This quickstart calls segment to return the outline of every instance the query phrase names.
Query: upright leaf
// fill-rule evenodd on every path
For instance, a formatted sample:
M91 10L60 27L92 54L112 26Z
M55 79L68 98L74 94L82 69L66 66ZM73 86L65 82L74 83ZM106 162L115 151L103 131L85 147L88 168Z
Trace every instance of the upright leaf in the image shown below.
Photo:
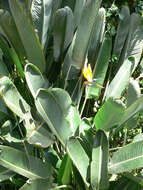
M89 45L89 42L91 37L93 25L94 25L96 17L98 13L99 8L101 3L101 0L88 0L90 1L86 1L84 7L82 11L80 22L73 40L71 45L65 58L64 62L63 69L62 68L64 78L66 78L66 80L75 78L77 77L77 73L79 73L81 68L84 63Z
M113 173L116 174L124 172L130 172L131 170L136 169L142 167L143 167L143 141L139 141L125 146L118 151L114 153L109 166L109 172L113 174Z
M63 159L61 165L59 172L58 179L60 186L61 184L65 184L67 185L71 183L72 171L72 162L69 156L66 154Z
M116 98L120 98L122 93L125 89L127 86L128 85L132 70L132 63L131 61L127 59L124 63L120 68L119 70L109 85L106 92L106 99L108 99L110 97Z
M101 129L107 131L108 131L114 126L118 125L120 122L123 116L125 108L124 107L122 103L122 102L115 100L110 98L110 99L107 100L99 110L96 115L94 121L94 122L96 129Z
M107 167L108 163L108 141L106 135L103 131L98 131L96 134L93 146L92 155L92 159L90 167L91 177L91 185L93 189L102 189L107 188L109 184L108 179L108 171Z
M8 11L1 10L0 13L0 24L4 32L8 38L8 39L11 43L16 52L20 57L24 58L26 55L24 47L22 43L18 32L16 26L12 17Z
M71 138L67 143L67 151L71 159L78 170L83 179L84 183L88 186L89 186L88 181L87 183L88 171L89 163L89 159L83 148L77 139L73 138Z
M111 54L112 40L107 38L104 38L101 48L98 55L97 61L94 68L93 74L94 78L97 78L98 79L97 84L100 84L102 87L105 79L105 78L109 63L110 56ZM101 88L94 86L90 86L92 87L88 87L88 98L94 98L99 96L101 91Z
M119 14L120 22L119 22L116 36L113 50L113 54L114 54L119 58L124 47L125 42L129 31L129 25L128 25L130 18L130 12L128 7L127 6L123 6L123 7L120 13Z
M94 26L92 30L93 30L92 35L90 42L88 53L88 61L92 64L90 65L94 66L100 49L100 47L102 43L104 37L105 27L105 15L106 13L104 8L100 8L96 19L95 20ZM104 40L105 42L105 39Z
M138 82L132 78L130 78L130 82L128 87L127 96L127 107L128 107L141 96L141 92L140 87Z
M135 61L133 65L132 72L134 71L140 60L143 49L143 20L140 15L133 13L130 17L129 27L129 31L128 36L126 40L126 43L124 44L124 48L120 57L119 61L119 65L122 65L126 59L127 59L132 56L135 57Z
M51 174L52 170L51 165L47 163L43 163L40 159L29 155L27 158L27 155L21 151L17 150L17 149L6 146L0 145L0 152L1 150L0 157L0 165L1 165L15 172L28 178L34 179L41 178L47 178L51 177L52 173Z
M70 43L72 39L74 31L73 19L73 15L71 9L69 7L65 7L65 8L60 9L59 8L55 14L54 23L53 33L54 41L54 55L55 61L60 61L60 57L61 59L65 50L66 50Z
M24 9L23 8L20 4L18 0L9 0L10 8L19 33L21 39L26 52L27 58L30 62L37 66L41 71L42 72L46 71L45 70L45 60L43 52L38 39L34 31L34 28L29 18L25 13ZM28 40L27 38L28 36Z
M33 21L35 29L35 31L38 35L40 41L43 48L44 49L46 44L48 31L51 17L52 11L52 0L34 0L32 1L31 12Z

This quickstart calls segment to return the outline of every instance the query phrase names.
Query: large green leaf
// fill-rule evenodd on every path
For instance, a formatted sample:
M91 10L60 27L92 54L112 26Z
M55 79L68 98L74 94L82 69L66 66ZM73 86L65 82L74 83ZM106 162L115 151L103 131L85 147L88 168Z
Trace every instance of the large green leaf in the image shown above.
M15 86L12 82L8 77L2 77L0 80L0 92L4 101L8 107L12 111L17 115L22 118L24 119L24 116L26 112L30 112L30 107L22 97L18 91Z
M71 183L72 169L72 162L69 156L66 154L63 159L61 165L58 176L58 182L61 186L61 184L65 184L67 185Z
M88 186L89 185L87 181L88 173L89 163L89 159L86 153L83 148L79 142L76 138L71 138L67 143L67 151L69 155L69 156L78 170L83 179L84 183Z
M127 96L127 107L128 107L141 96L141 91L138 81L133 79L134 78L130 78L130 82L128 87Z
M8 38L16 52L19 56L23 57L27 56L26 55L23 44L22 43L19 35L15 24L13 19L9 12L4 10L0 10L0 24L4 32Z
M107 100L99 110L96 115L94 121L94 122L96 129L102 129L106 131L109 131L113 126L114 128L114 126L119 124L123 116L125 108L124 107L122 102L120 101L115 100L111 98Z
M37 179L35 180L30 180L29 182L29 180L25 183L26 184L22 186L19 190L40 190L38 189L43 190L53 190L55 189L51 187L53 187L52 182L46 179Z
M141 95L141 91L138 81L133 79L132 77L130 80L130 81L127 92L127 107L128 107L138 99ZM128 122L126 123L127 127L128 128L132 128L136 126L137 124L137 115L134 115L136 116L130 118Z
M104 35L105 29L105 15L106 13L104 8L100 8L96 19L95 22L94 26L92 30L93 30L92 35L90 42L88 53L88 60L92 65L93 66L94 66L100 49L100 47L102 43ZM105 39L104 40L105 42Z
M41 178L47 178L51 177L52 173L52 169L50 164L46 163L44 163L39 159L35 157L28 155L27 155L23 152L11 147L0 145L0 165L1 165L15 172L28 178L34 179Z
M143 97L141 97L139 98L129 106L126 110L122 119L119 124L120 125L121 125L127 121L132 117L139 112L143 110Z
M118 151L114 153L109 166L109 172L113 174L113 173L118 174L118 173L127 172L138 168L143 167L143 141L139 141L125 146Z
M131 74L132 68L132 63L131 61L127 59L124 63L120 68L119 70L111 82L107 89L106 94L106 99L108 99L110 97L116 98L120 98L122 93L125 89L127 86L128 85Z
M35 65L43 72L45 71L45 61L44 54L41 47L38 39L34 31L34 28L29 18L25 13L24 9L23 8L20 4L18 0L9 0L10 7L15 23L19 33L21 39L26 52L27 57L29 61ZM28 40L27 38L28 36Z
M93 146L92 155L92 159L90 167L91 177L91 185L93 189L104 189L108 188L109 183L108 180L108 167L107 169L108 161L108 142L106 134L102 131L101 130L96 133L96 134Z
M36 98L36 94L38 89L41 88L47 88L48 84L48 80L46 84L46 80L43 76L38 68L32 64L27 64L25 67L25 75L26 81L31 92L34 98Z
M51 17L52 9L52 0L34 0L32 1L31 12L33 21L36 33L37 33L40 41L43 48L44 49L46 44L48 31L50 21Z
M78 25L80 21L82 11L85 1L86 0L66 0L62 1L62 7L63 7L67 6L71 8L74 16L74 27L75 29Z
M36 126L36 128L32 130L27 140L28 142L28 143L36 145L43 148L49 147L50 145L54 143L55 139L54 135L49 131L46 124L43 124ZM31 128L31 125L28 127Z
M9 178L14 176L15 174L15 172L11 171L8 169L2 166L0 166L0 182L5 181L3 180L8 180Z
M100 84L102 86L104 82L105 78L109 63L110 56L111 54L112 40L107 38L104 38L104 40L99 53L95 67L93 72L94 78L97 78L98 79L97 84ZM92 87L88 87L88 98L93 98L94 96L94 98L99 96L101 91L101 88L94 86L90 86Z
M136 57L135 58L135 61L133 65L132 72L134 71L140 60L143 49L143 20L140 15L133 13L130 17L129 28L129 32L127 37L126 42L124 45L124 47L121 55L119 61L119 65L122 65L126 59L127 59L132 56Z
M61 142L64 146L68 139L73 133L70 124L66 118L68 116L71 105L71 100L67 92L61 89L55 88L56 89L43 90L45 89L40 89L36 99L36 106L38 111L42 117L49 126L51 130L57 137Z
M128 24L130 19L130 15L129 8L125 6L124 5L120 13L119 14L120 22L119 22L116 36L113 50L113 54L114 54L119 58L122 51L123 50L125 41L127 37L129 30L129 28Z
M54 43L54 57L55 61L61 60L59 59L62 58L63 55L62 55L69 45L72 39L74 31L73 16L71 9L69 7L65 7L65 8L60 9L59 8L55 14L54 23L53 33Z
M77 73L79 73L85 61L86 56L88 49L91 36L92 32L92 29L95 22L96 17L98 13L99 8L101 3L101 0L88 0L90 1L86 1L82 11L80 22L78 26L77 31L75 35L71 45L65 58L64 62L63 69L62 68L64 78L68 79L72 79L77 77Z
M23 77L24 79L24 75L22 66L20 61L15 51L10 45L6 38L4 38L6 37L0 34L0 47L2 50L4 56L10 63L11 65L11 63L15 64L22 78Z

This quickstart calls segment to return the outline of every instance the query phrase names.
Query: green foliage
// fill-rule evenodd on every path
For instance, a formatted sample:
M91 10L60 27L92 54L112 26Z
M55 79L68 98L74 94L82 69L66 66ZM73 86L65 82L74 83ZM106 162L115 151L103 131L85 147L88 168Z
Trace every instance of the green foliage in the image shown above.
M38 190L54 190L58 189L93 190L141 189L143 185L143 177L141 169L143 165L143 135L141 130L143 115L143 99L142 95L143 61L142 55L143 49L143 18L137 13L130 14L129 7L123 6L119 12L120 3L91 0L36 0L30 1L10 0L8 1L1 1L0 20L0 103L0 173L1 189ZM86 68L87 64L91 65L90 74L86 77L87 81L83 78L82 71ZM140 0L136 12L141 13L140 9L142 5ZM100 8L103 2L106 9ZM120 18L117 26L117 14Z

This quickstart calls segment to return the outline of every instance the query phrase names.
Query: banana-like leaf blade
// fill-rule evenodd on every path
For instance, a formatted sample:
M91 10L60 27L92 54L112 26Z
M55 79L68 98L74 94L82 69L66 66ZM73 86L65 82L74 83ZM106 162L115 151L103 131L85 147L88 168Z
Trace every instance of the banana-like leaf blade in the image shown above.
M120 101L115 100L111 98L107 100L99 110L96 115L94 121L94 122L96 129L101 129L107 131L108 131L113 127L119 124L124 114L124 111L125 109L122 102Z
M110 56L111 55L112 41L111 39L104 38L103 43L100 50L97 60L93 73L94 78L97 78L98 79L97 84L103 85L106 74L108 68ZM94 86L90 86L92 87L88 87L88 98L94 98L99 96L101 91L101 88Z
M64 55L62 55L67 48L71 42L73 36L74 30L73 17L72 10L68 7L64 7L66 8L59 9L56 11L54 21L53 35L54 41L54 57L55 61L59 61L62 56Z
M23 8L18 1L19 0L9 0L9 3L12 14L13 17L18 31L26 53L27 57L28 60L39 68L41 72L44 72L45 70L45 61L44 54L37 36L36 35L34 31L34 28L29 18L25 13L24 9Z
M71 105L71 100L67 92L61 89L55 88L56 89L43 90L45 89L40 89L36 99L36 106L38 111L42 117L48 125L53 133L54 133L64 146L66 143L66 142L68 139L73 133L72 129L69 122L66 118L68 116Z
M68 185L69 184L71 183L72 167L72 162L69 156L67 155L69 154L66 154L63 159L61 165L58 176L58 181L59 185L64 184Z
M51 177L52 173L52 169L50 164L48 163L44 163L39 159L35 157L28 155L28 156L24 153L23 152L11 147L0 145L0 165L1 165L19 174L31 179L43 178L47 178Z
M8 77L2 77L0 80L0 92L4 101L10 110L14 112L17 115L23 119L24 119L24 116L26 112L30 112L30 107L22 97L18 91L15 86L12 82Z
M131 77L132 68L133 66L131 61L127 59L124 63L120 68L119 70L111 82L107 89L106 94L106 99L108 99L110 97L116 98L120 98L122 93L126 88L129 83L130 75Z
M101 0L88 0L90 1L86 1L82 11L80 22L78 26L77 31L75 35L71 45L65 58L63 68L62 70L64 78L66 78L66 80L70 80L77 77L77 75L80 71L85 61L86 55L88 50L90 39L92 33L92 29L95 22L96 17L98 13L99 8L101 3Z
M139 142L132 143L128 145L123 147L123 148L118 151L114 153L109 166L109 172L113 174L113 173L116 174L124 172L129 172L134 169L136 169L142 167L143 167L143 141L137 141Z
M46 79L45 79L40 71L35 65L31 64L27 64L25 67L25 75L26 81L31 92L34 98L36 98L36 94L38 89L41 88L46 88L47 85L48 87L48 80L46 85Z
M135 102L134 102L126 109L123 117L119 124L120 126L130 119L132 117L139 112L143 110L143 97L138 98Z
M92 159L90 167L91 175L91 185L93 189L107 188L109 186L108 177L108 167L107 169L108 161L108 142L106 134L103 131L99 130L96 134L93 146L92 153Z
M89 185L87 181L88 171L89 163L89 159L86 153L81 145L77 139L73 138L71 138L67 143L67 151L69 155L69 156L73 162L83 179L84 182L88 187Z
M88 53L88 62L90 62L92 66L94 66L100 49L100 47L103 42L102 42L104 37L105 27L105 15L106 13L104 8L100 8L96 19L95 22L94 26L92 30L93 30L92 35L90 42ZM105 39L104 40L105 42Z
M127 37L129 30L129 25L128 25L130 18L130 12L128 7L127 6L123 6L123 7L120 13L119 14L120 21L118 25L117 34L115 40L113 51L113 55L114 54L119 58L124 47L125 41Z
M4 10L0 10L0 24L4 32L8 38L16 52L20 57L24 58L26 55L24 47L22 43L18 32L16 26L12 17L9 12Z
M52 0L33 0L32 2L31 11L33 22L35 29L35 30L38 35L40 41L43 48L44 50L45 48L45 47L47 39L48 30L50 22L52 11Z

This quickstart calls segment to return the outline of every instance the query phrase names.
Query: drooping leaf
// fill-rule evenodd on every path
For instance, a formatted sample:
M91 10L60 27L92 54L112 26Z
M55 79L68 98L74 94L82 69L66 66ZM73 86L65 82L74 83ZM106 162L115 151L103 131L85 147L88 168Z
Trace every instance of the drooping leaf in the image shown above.
M80 22L78 26L77 31L75 35L71 45L65 58L63 68L62 70L64 78L66 78L66 80L76 78L78 73L80 72L81 68L85 61L86 56L89 45L90 38L92 33L92 29L95 22L96 17L98 13L99 8L101 3L101 0L97 1L98 0L88 0L90 1L86 1L82 11Z
M36 99L36 106L38 111L42 117L49 126L51 130L57 137L61 142L64 146L68 139L73 133L72 134L72 129L70 125L70 124L66 118L69 112L69 111L71 104L71 100L69 96L65 91L61 89L55 88L56 89L43 90L45 89L40 89Z
M69 155L70 158L73 162L83 179L84 182L88 187L89 185L87 181L88 171L89 163L89 159L83 148L77 139L73 138L71 138L67 143L67 151Z
M32 24L30 19L29 18L25 13L24 9L23 8L20 4L18 0L9 0L10 7L14 20L20 36L22 42L26 53L27 57L28 60L39 68L41 72L44 72L45 70L45 60L43 51L41 47L38 39L34 31L34 28ZM28 40L26 40L27 38L28 36Z
M131 61L127 59L124 63L120 68L119 70L109 85L106 92L106 99L108 99L110 97L116 98L120 98L122 93L125 89L127 86L128 85L132 70L132 66L133 66Z
M15 172L28 178L34 179L41 178L47 178L51 177L52 173L51 174L52 170L51 165L48 163L44 163L39 159L35 157L28 155L28 156L23 152L11 147L0 145L0 152L1 150L0 157L0 165L1 165Z
M64 56L62 55L69 45L72 39L74 31L73 16L71 9L69 7L65 7L65 8L60 9L59 8L55 14L54 23L53 31L54 45L54 57L55 61L61 60L60 59L60 57Z
M0 92L4 101L10 110L14 112L15 114L24 119L24 116L26 112L30 112L30 107L22 97L18 91L15 86L9 78L5 76L0 79Z
M125 109L122 102L120 101L115 100L111 98L107 100L99 110L96 115L94 121L94 122L96 129L101 129L107 131L108 131L113 127L119 124L124 114L124 111Z
M32 1L31 12L33 21L35 29L35 31L38 35L40 41L43 48L44 49L46 44L48 31L50 21L52 12L52 0L34 0Z
M143 141L137 141L139 142L132 143L126 146L125 146L118 151L114 153L109 166L109 172L113 174L114 173L116 174L124 172L130 172L131 170L136 169L142 167L143 167Z
M92 159L90 167L91 177L91 185L93 189L103 189L108 187L109 186L108 177L108 167L107 169L108 161L108 141L106 135L103 131L99 130L96 134L93 146L92 155Z

